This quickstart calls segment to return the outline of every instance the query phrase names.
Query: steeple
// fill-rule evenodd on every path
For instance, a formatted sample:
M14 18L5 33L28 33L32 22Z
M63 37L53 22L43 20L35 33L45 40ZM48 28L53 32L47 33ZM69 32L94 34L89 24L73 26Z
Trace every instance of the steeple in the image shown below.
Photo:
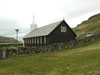
M34 16L33 15L33 20L31 24L30 25L30 31L35 30L37 28L37 24L36 24Z

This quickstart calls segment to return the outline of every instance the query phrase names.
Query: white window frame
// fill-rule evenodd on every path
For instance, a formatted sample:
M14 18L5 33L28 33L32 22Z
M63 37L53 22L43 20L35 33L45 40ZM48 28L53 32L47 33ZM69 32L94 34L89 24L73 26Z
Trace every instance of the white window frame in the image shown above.
M44 44L46 44L46 36L44 36Z
M61 26L61 32L67 32L67 27L65 26Z

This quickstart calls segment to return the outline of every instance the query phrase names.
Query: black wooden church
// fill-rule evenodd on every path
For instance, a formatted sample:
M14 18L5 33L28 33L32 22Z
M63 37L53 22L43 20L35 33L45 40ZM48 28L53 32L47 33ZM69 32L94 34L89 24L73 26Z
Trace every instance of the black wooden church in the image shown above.
M45 26L38 28L36 28L36 24L33 22L31 25L31 30L26 36L25 35L23 39L24 41L24 45L27 46L42 45L48 45L49 44L62 42L66 41L70 41L75 40L76 36L76 35L73 31L68 25L65 21L66 20L61 20L63 21L59 21Z

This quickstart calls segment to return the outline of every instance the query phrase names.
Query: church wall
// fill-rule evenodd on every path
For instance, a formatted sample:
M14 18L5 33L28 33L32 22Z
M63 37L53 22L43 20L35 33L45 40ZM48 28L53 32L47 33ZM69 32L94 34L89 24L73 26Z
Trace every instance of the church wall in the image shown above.
M38 37L35 37L22 39L24 40L24 45L27 46L31 46L29 47L33 46L40 45L38 46L42 45L40 46L45 45L49 44L48 43L48 37L46 36L42 36Z
M75 35L69 27L65 22L64 20L54 31L53 30L49 36L48 34L48 40L49 38L48 42L49 40L49 44L61 42L73 40L75 40L76 35ZM66 32L61 32L61 26L65 26L66 28Z

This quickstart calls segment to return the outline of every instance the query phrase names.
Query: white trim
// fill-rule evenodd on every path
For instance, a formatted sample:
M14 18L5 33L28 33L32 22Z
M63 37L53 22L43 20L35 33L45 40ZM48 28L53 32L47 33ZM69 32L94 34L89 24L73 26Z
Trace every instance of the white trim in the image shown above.
M46 36L44 36L44 44L46 44Z
M67 32L67 30L66 26L61 26L61 32Z

